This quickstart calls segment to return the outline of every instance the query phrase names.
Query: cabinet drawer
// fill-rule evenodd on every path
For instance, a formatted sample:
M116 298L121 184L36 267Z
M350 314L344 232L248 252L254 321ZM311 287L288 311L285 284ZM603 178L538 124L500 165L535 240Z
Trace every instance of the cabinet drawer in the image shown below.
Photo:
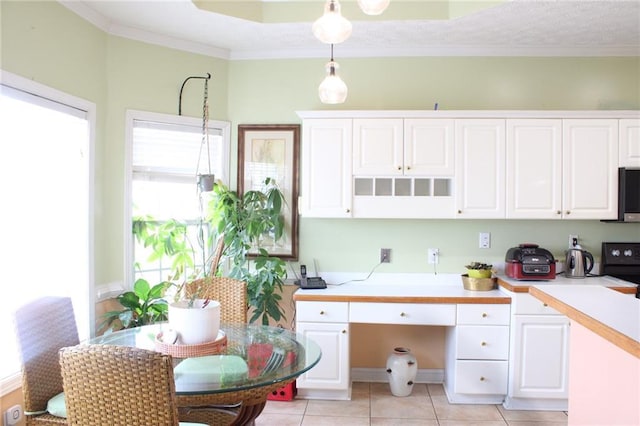
M349 304L346 302L334 302L300 301L296 303L296 311L297 321L314 322L348 322Z
M514 298L512 295L512 302L514 306L514 314L544 315L562 315L561 313L545 304L535 297L525 293L517 293Z
M456 327L457 351L456 358L470 360L474 359L485 360L507 360L509 351L509 326L480 326L460 325Z
M485 325L509 325L510 321L510 312L511 308L509 304L459 304L457 312L457 323L460 324Z
M464 394L507 394L508 361L472 361L458 360L455 366L454 392Z
M433 304L391 303L350 303L349 322L366 323L395 324L426 325L439 325L450 326L455 325L456 313L456 305L452 304Z

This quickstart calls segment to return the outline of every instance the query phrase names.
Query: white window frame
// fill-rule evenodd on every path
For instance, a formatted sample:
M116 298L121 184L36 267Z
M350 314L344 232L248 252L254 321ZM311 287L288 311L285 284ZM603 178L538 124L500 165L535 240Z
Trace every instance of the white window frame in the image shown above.
M81 298L87 302L84 306L73 306L77 318L86 318L89 324L88 334L83 334L79 326L79 339L84 340L95 336L95 326L96 318L95 314L96 296L95 273L95 153L96 127L96 104L87 100L77 97L7 71L0 69L0 80L2 84L48 100L72 107L86 112L86 117L89 126L88 163L88 204L87 208L88 214L87 222L89 229L87 246L89 263L88 268L87 286ZM0 378L0 397L5 395L21 387L21 372L6 378Z
M202 127L202 118L191 117L135 110L126 110L125 141L125 177L124 206L125 210L124 215L125 266L124 276L125 280L125 287L130 290L133 286L134 276L134 270L132 266L134 262L134 240L132 234L132 209L133 155L133 139L134 121L152 121L170 124L197 126ZM220 180L228 186L230 179L229 171L230 167L230 140L231 122L210 119L208 122L209 128L221 129L223 142L222 176L216 175L216 180ZM194 164L194 188L196 169Z

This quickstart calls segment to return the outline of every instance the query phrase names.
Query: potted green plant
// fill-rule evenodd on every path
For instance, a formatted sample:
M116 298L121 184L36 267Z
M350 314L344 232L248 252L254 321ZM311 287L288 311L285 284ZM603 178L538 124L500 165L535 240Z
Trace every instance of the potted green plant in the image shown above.
M492 266L493 265L474 261L469 264L464 267L466 267L468 276L472 278L490 278L492 274Z
M167 320L168 310L168 305L164 297L165 289L172 284L166 281L151 286L145 279L138 279L135 283L132 291L127 291L115 297L124 309L106 312L103 316L104 320L97 329L111 331L115 328L131 328L153 323Z
M260 319L263 325L268 325L270 318L277 322L284 317L284 311L280 304L283 281L287 275L285 262L276 256L270 255L262 245L266 236L270 236L274 241L278 241L284 234L284 217L282 213L285 203L285 197L273 179L265 178L262 189L247 191L241 196L220 182L215 187L207 210L207 220L215 231L214 235L223 235L225 246L222 259L228 259L230 265L229 276L247 282L248 300L254 311L249 321L254 322Z

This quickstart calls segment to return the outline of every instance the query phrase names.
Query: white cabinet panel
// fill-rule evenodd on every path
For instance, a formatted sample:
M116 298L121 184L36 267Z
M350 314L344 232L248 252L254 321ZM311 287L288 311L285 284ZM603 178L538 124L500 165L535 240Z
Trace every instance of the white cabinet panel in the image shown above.
M349 318L350 322L363 323L396 324L419 325L455 325L456 317L456 305L452 304L438 304L384 303L366 303L352 302L350 305L350 314Z
M297 378L297 388L304 388L334 390L347 390L350 385L349 350L349 324L297 322L296 331L306 337L311 339L319 345L322 351L322 356L318 364Z
M506 188L507 218L524 218L561 219L562 206L562 119L509 119L507 123L506 137L507 145Z
M508 361L478 361L458 360L456 363L456 372L454 388L454 392L464 394L474 394L478 395L489 394L505 395L507 388Z
M334 302L312 301L301 301L296 302L297 320L303 322L348 322L349 312L349 302Z
M568 119L563 121L563 216L572 219L617 219L617 167L619 159L618 120L608 119Z
M405 174L412 175L435 176L453 176L455 167L454 158L454 131L455 127L453 119L404 119L404 156Z
M640 167L640 119L621 119L619 122L620 129L619 136L620 140L619 149L619 167Z
M357 176L396 175L402 175L404 170L403 161L403 119L353 119L353 174Z
M352 201L352 119L309 119L303 121L301 152L301 196L299 201L300 213L305 216L312 217L351 217Z
M459 304L457 311L457 324L484 325L510 325L510 314L511 308L509 304Z
M484 326L458 325L456 330L457 336L457 349L456 358L467 360L473 359L482 360L508 360L509 348L509 326Z
M569 322L565 316L540 316L514 315L514 343L511 356L512 370L510 381L510 396L521 398L563 399L568 398L568 356Z
M499 119L462 119L456 121L455 127L456 185L456 209L458 218L505 218L505 120Z

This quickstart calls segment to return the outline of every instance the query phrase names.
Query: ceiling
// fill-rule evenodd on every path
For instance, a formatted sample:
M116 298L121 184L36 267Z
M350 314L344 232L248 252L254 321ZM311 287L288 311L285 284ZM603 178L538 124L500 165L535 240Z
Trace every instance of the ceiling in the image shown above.
M348 40L334 47L336 57L433 56L640 56L640 0L392 0L388 9L380 17L369 17L360 12L354 0L341 0L343 13L353 24L353 32ZM312 36L311 24L323 12L324 0L137 0L129 1L107 0L58 0L63 5L110 34L210 56L233 60L251 59L328 57L330 48Z

